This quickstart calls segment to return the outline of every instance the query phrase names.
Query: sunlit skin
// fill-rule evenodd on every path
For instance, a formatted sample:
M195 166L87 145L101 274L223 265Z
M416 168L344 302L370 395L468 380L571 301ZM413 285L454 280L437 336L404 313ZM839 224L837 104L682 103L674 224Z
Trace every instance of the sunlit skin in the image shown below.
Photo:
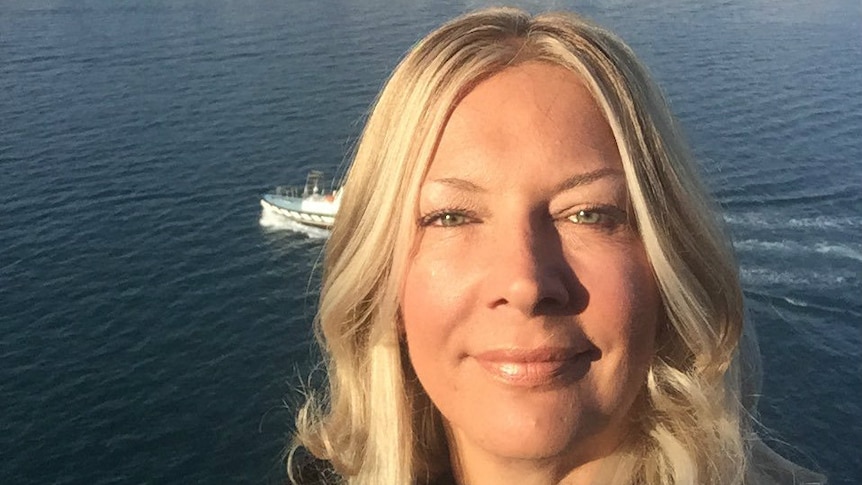
M598 466L616 450L626 433L635 398L643 388L661 307L656 284L639 236L630 221L626 186L619 154L611 129L576 73L539 62L510 67L477 85L454 109L422 186L419 204L419 233L402 292L402 314L410 359L419 381L446 421L457 481L472 485L511 483L526 484L588 483Z

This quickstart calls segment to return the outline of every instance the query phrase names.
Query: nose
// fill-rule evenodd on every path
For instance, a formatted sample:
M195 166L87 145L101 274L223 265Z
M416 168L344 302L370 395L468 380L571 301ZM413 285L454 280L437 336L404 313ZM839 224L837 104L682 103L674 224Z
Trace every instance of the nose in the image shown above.
M567 313L574 309L577 298L577 281L572 269L566 260L560 236L552 220L535 218L520 225L510 225L497 235L489 264L492 268L488 275L487 286L488 290L487 299L490 307L510 306L529 316Z

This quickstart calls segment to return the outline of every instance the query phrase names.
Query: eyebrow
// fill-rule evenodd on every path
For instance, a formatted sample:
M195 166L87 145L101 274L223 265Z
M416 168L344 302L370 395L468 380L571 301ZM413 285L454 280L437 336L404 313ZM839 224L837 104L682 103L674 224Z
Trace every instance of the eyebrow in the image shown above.
M556 190L557 193L572 189L580 186L589 184L606 177L624 177L624 173L620 170L615 168L603 168L593 171L574 175L557 185Z
M487 189L467 180L458 178L448 178L433 179L432 182L447 185L454 188L465 191L483 193L487 192Z
M625 176L621 170L613 168L603 168L594 171L573 175L556 186L555 192L561 192L592 183L600 179L608 177L616 177ZM431 180L431 182L446 185L464 191L479 193L484 193L488 190L468 180L450 177Z

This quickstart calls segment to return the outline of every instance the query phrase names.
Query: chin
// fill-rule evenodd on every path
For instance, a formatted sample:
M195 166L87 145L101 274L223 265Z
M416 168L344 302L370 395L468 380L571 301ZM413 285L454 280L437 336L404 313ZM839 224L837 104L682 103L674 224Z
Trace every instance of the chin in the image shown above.
M578 461L588 459L596 450L605 449L610 437L616 434L608 425L610 421L608 417L600 414L581 411L575 413L570 407L566 409L510 409L502 413L499 419L486 421L498 424L485 432L484 449L494 455L512 459L529 460L557 459L562 458Z
M494 455L506 457L512 459L533 461L538 460L551 459L567 455L574 452L576 440L569 436L550 436L546 434L537 434L533 436L526 436L520 435L517 439L499 440L492 444L494 449L490 450Z

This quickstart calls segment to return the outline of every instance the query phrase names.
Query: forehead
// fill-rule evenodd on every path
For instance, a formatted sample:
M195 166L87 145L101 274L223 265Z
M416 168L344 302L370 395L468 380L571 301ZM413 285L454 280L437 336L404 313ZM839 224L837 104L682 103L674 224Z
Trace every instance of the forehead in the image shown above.
M443 130L428 176L433 177L436 173L453 171L485 179L504 164L506 168L521 167L525 170L541 169L542 162L549 162L551 167L564 170L568 164L572 170L589 171L607 168L620 169L619 153L613 133L601 109L579 74L563 67L540 62L529 62L505 69L478 84L455 107Z

